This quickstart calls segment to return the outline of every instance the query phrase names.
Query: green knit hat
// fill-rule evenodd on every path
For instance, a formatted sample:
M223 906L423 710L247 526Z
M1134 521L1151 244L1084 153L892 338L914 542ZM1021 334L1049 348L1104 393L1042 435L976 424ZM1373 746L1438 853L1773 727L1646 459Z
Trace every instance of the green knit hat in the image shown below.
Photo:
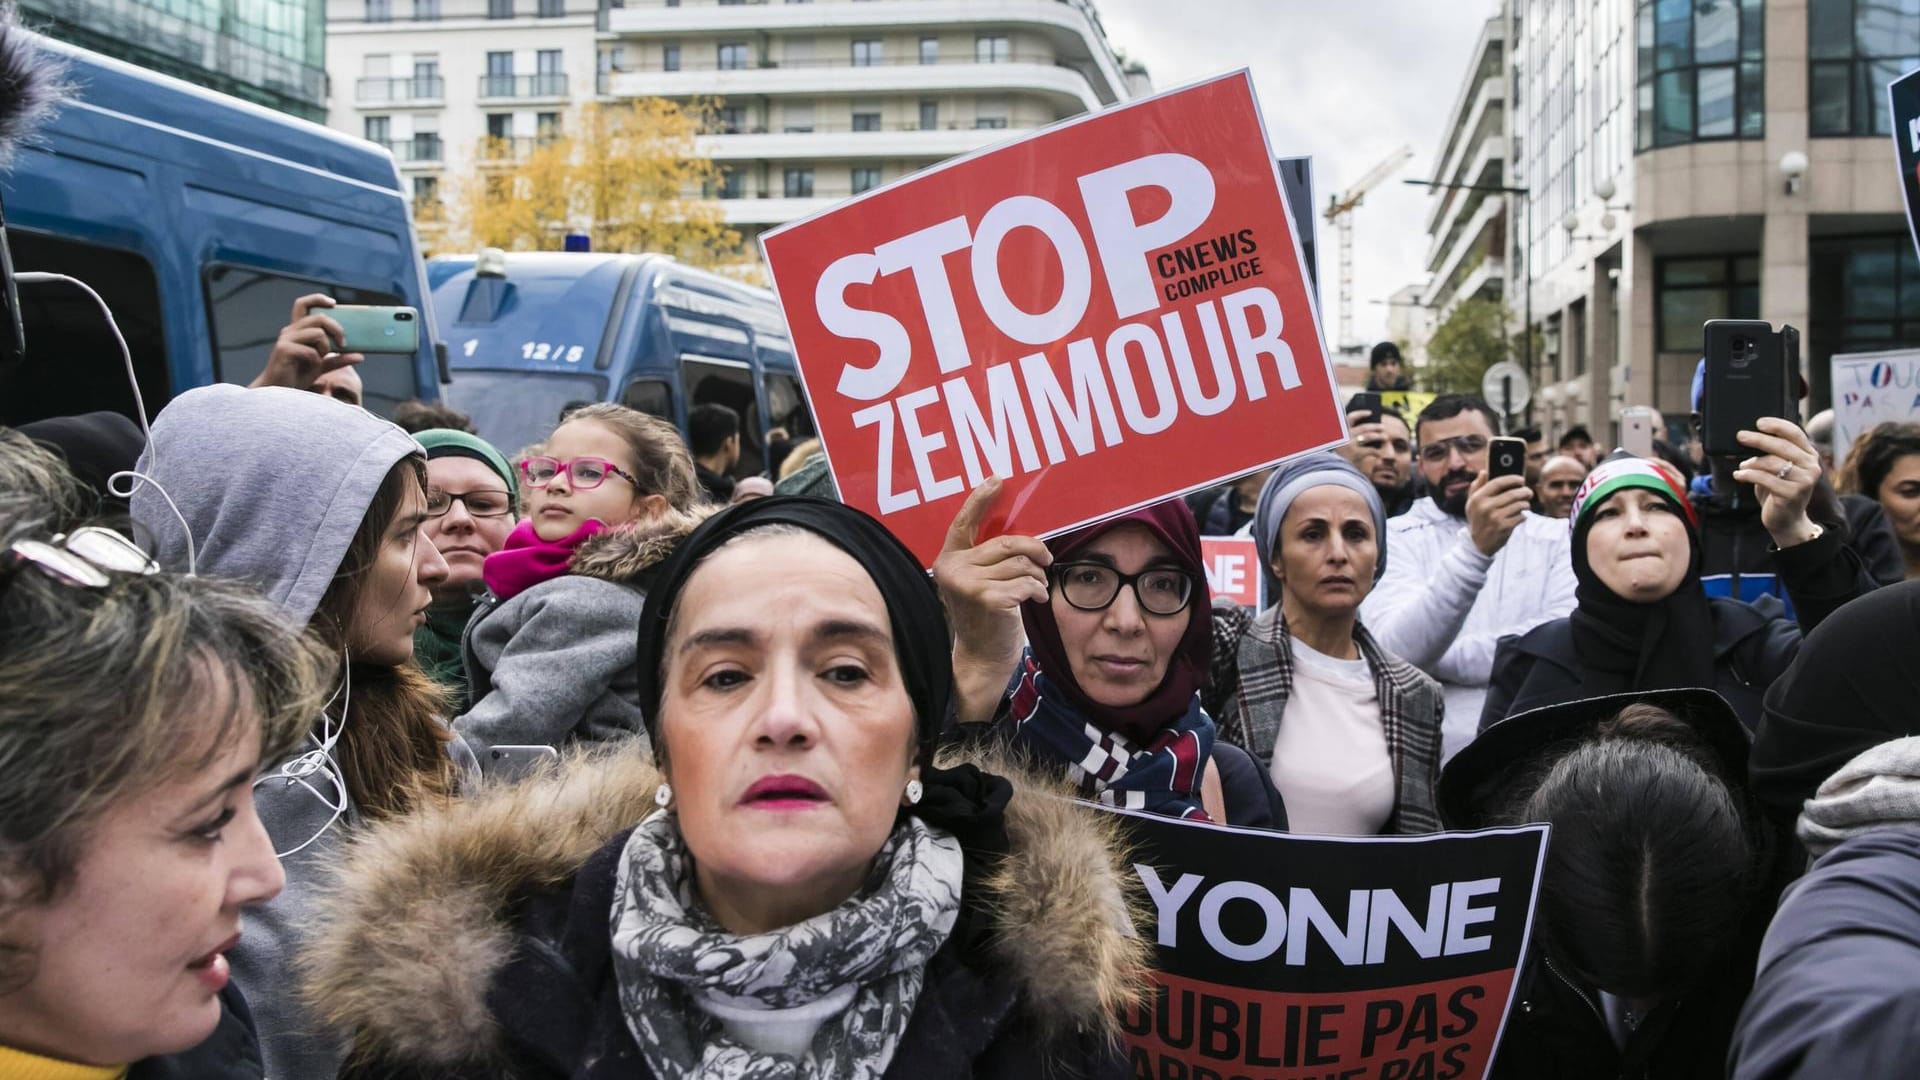
M1590 511L1604 503L1613 495L1624 488L1635 487L1652 490L1674 505L1692 530L1699 528L1697 514L1686 494L1686 483L1664 461L1636 457L1620 452L1595 467L1577 491L1570 520L1571 527L1578 531Z
M515 471L503 454L489 443L475 435L454 429L427 429L414 434L414 438L425 450L429 460L442 457L459 456L472 458L485 464L498 473L506 485L510 496L517 501L518 489Z

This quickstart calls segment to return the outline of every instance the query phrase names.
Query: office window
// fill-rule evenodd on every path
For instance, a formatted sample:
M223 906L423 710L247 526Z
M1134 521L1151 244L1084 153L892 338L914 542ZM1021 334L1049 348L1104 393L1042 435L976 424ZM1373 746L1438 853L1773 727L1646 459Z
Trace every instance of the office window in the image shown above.
M437 99L445 96L437 57L415 56L413 63L413 73L411 91L411 96L416 99Z
M482 96L495 97L509 97L514 95L514 54L510 51L491 51L486 54L486 73L482 80Z
M851 190L855 195L872 189L881 185L881 169L875 166L859 166L851 169L850 177L851 181Z
M443 160L443 145L438 131L424 131L416 130L410 144L405 149L409 160L419 162L434 162Z
M1640 150L1716 139L1757 138L1764 136L1764 33L1763 0L1639 0L1636 28L1638 50L1637 121L1636 147Z
M363 123L364 136L368 141L384 145L391 141L391 121L389 116L366 116Z
M366 0L365 7L365 22L387 22L392 20L392 0Z
M1703 346L1702 324L1711 319L1750 319L1759 318L1759 258L1754 254L1722 256L1661 258L1656 261L1657 333L1659 351L1698 352Z
M488 19L509 19L514 17L514 0L488 0Z
M743 42L725 42L717 45L717 68L724 70L742 70L748 68L748 44Z
M924 37L919 40L918 58L921 65L938 63L939 55L939 39L930 37Z
M564 69L564 50L539 50L536 54L536 75L532 92L539 96L561 96L567 93L567 79Z
M976 38L976 63L993 63L1008 62L1011 58L1010 41L1008 37L1003 35L981 35Z
M811 198L814 193L814 170L810 167L789 167L784 170L784 195L789 198Z
M939 127L938 118L939 110L937 100L923 99L919 103L919 129L924 130L935 130Z
M1920 0L1809 0L1809 133L1815 136L1885 136L1890 132L1886 86L1894 79L1920 65Z
M851 61L853 66L874 66L882 61L882 41L875 39L853 40L851 50Z
M864 108L856 106L851 115L853 132L877 132L882 130L882 113L876 108Z
M564 0L538 0L537 15L544 18L559 17L565 15Z
M681 46L676 42L663 46L663 71L681 71Z
M438 21L441 17L440 0L413 0L412 8L414 21Z
M1812 399L1821 405L1830 404L1830 357L1835 354L1912 347L1920 343L1920 264L1909 236L1904 232L1862 236L1812 238L1810 242L1810 290L1813 354L1802 362L1812 384Z
M487 137L495 139L508 139L513 137L513 115L509 113L494 113L486 115Z

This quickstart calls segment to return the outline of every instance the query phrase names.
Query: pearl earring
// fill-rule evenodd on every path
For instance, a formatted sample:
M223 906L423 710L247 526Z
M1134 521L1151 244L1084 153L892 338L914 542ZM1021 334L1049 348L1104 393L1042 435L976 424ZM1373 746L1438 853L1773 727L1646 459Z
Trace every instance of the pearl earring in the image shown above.
M917 805L923 797L924 790L921 780L913 779L906 784L905 791L905 796L909 805Z
M657 806L663 809L669 806L672 800L673 793L669 784L663 783L657 788L654 800Z

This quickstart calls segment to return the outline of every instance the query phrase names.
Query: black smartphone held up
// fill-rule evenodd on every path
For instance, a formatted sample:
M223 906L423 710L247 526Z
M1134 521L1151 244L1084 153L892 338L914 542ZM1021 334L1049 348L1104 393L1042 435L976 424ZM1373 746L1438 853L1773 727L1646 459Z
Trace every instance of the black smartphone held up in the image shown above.
M1506 476L1525 476L1526 441L1516 437L1496 437L1490 440L1488 472L1490 480Z
M1775 331L1768 322L1752 320L1709 320L1704 327L1705 371L1701 406L1704 449L1709 456L1738 457L1752 453L1738 442L1738 431L1757 430L1756 421L1763 417L1797 419L1795 384L1799 368L1799 332L1789 325Z
M1346 412L1350 418L1356 413L1366 413L1365 417L1357 422L1378 423L1382 419L1384 411L1382 399L1378 392L1364 391L1353 394L1346 406Z

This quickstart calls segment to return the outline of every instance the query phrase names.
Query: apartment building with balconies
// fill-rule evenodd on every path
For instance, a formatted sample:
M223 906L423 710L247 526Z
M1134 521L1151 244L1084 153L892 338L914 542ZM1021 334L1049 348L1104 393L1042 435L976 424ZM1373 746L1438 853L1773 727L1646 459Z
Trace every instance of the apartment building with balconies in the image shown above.
M658 96L705 108L710 118L698 148L721 165L725 179L707 194L724 201L727 221L748 237L939 161L1148 90L1146 74L1111 48L1091 0L823 0L797 3L636 0L597 9L591 0L329 0L331 125L389 146L423 202L445 197L448 177L471 168L479 147L504 156L522 154L581 102Z
M432 208L450 193L450 178L473 168L476 156L486 152L506 159L524 154L542 138L562 129L570 109L595 98L601 85L596 76L601 19L595 0L328 0L329 125L387 146L412 184L418 207Z
M1428 278L1418 300L1440 321L1461 301L1472 298L1500 299L1504 293L1504 268L1509 196L1496 189L1505 186L1506 145L1504 19L1497 16L1487 19L1477 40L1429 174L1436 184L1426 222L1429 245L1425 268Z
M713 120L699 147L725 169L726 181L713 193L724 202L727 220L749 236L948 158L1003 141L1014 134L1127 99L1149 89L1145 70L1129 64L1111 47L1091 0L826 0L780 3L715 0L632 0L607 12L601 64L604 89L615 97L651 96L715 102Z

